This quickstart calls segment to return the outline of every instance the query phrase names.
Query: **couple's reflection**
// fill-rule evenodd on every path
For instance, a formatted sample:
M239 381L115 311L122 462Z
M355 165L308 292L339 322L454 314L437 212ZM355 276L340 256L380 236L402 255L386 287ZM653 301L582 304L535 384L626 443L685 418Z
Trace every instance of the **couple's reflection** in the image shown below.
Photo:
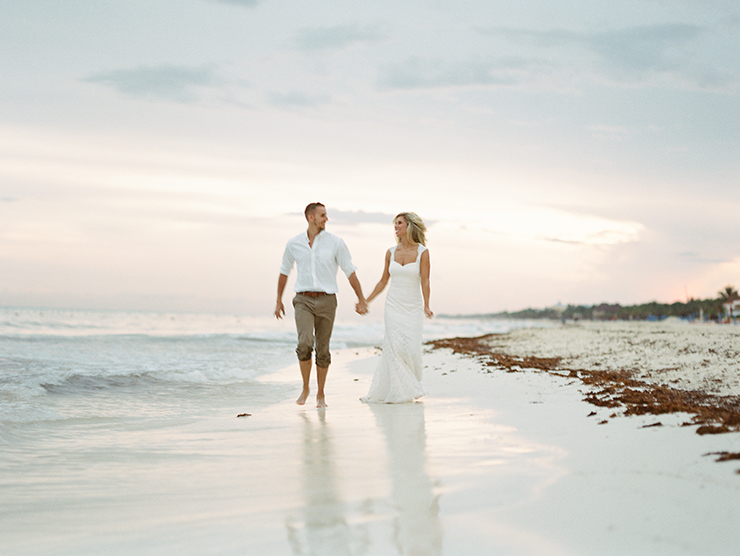
M344 504L338 493L335 464L331 434L326 422L326 412L322 408L318 412L318 423L314 423L305 413L301 413L303 420L303 486L305 502L305 516L302 528L291 520L286 523L288 530L288 538L294 553L299 554L343 556L352 554L349 528L346 520ZM301 529L305 536L301 538Z
M367 553L371 545L385 546L389 542L400 555L429 556L441 554L442 534L439 518L438 497L434 494L432 481L426 470L426 438L423 403L402 404L368 404L385 439L387 450L387 474L391 481L391 500L376 498L365 502L353 526L348 525L346 501L342 500L337 482L337 462L331 430L327 424L325 411L319 411L317 421L303 413L303 463L304 517L301 523L289 519L287 523L289 541L295 554L328 555L337 556ZM377 509L391 518L391 531L366 526L366 522L377 518ZM374 454L354 453L352 458L363 458L365 465Z
M421 556L441 554L442 540L442 532L439 516L438 496L434 494L432 481L426 469L426 436L423 403L406 403L404 404L369 404L378 425L385 437L388 453L388 469L392 482L392 504L395 510L393 533L393 540L399 554Z

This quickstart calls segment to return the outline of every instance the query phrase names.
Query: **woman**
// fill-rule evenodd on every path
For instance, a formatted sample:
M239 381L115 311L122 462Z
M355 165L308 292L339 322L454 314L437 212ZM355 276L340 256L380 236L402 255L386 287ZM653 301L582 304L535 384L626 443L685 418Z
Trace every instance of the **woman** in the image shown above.
M369 392L361 401L381 403L398 403L409 402L424 395L420 381L422 377L421 345L424 314L430 318L434 315L429 306L430 292L430 256L425 244L426 227L421 219L415 213L405 212L395 216L394 225L397 244L386 252L383 275L367 299L368 304L383 291L390 280L390 284L385 307L385 333L381 360L375 372Z

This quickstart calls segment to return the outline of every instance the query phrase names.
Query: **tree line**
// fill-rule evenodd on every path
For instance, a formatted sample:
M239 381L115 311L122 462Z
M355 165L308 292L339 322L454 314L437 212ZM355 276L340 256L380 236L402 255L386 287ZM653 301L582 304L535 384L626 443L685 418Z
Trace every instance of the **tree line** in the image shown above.
M572 305L542 309L536 309L530 308L514 312L503 312L486 315L476 315L483 317L517 319L593 320L660 320L670 317L676 317L692 320L723 320L725 316L724 303L740 299L738 292L733 286L729 286L717 293L719 297L707 299L691 299L686 302L676 302L668 304L655 301L642 304L625 306L605 303L591 306L587 305Z

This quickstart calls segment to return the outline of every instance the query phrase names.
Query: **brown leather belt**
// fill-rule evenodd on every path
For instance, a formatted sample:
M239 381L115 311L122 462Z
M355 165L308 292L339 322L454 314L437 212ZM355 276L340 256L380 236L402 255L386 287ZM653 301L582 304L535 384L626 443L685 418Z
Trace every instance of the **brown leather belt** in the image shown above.
M317 297L321 296L332 295L325 292L303 291L305 292L298 292L299 295L303 295L311 297Z

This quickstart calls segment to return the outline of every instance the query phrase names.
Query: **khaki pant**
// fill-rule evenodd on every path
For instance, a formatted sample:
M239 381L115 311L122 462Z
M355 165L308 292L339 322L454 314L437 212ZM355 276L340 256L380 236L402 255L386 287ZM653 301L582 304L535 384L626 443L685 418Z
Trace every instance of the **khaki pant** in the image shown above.
M314 297L298 294L293 299L294 312L298 337L298 345L296 351L299 361L306 361L311 359L312 352L315 344L316 352L316 366L324 368L329 367L331 362L330 343L337 305L336 294Z

